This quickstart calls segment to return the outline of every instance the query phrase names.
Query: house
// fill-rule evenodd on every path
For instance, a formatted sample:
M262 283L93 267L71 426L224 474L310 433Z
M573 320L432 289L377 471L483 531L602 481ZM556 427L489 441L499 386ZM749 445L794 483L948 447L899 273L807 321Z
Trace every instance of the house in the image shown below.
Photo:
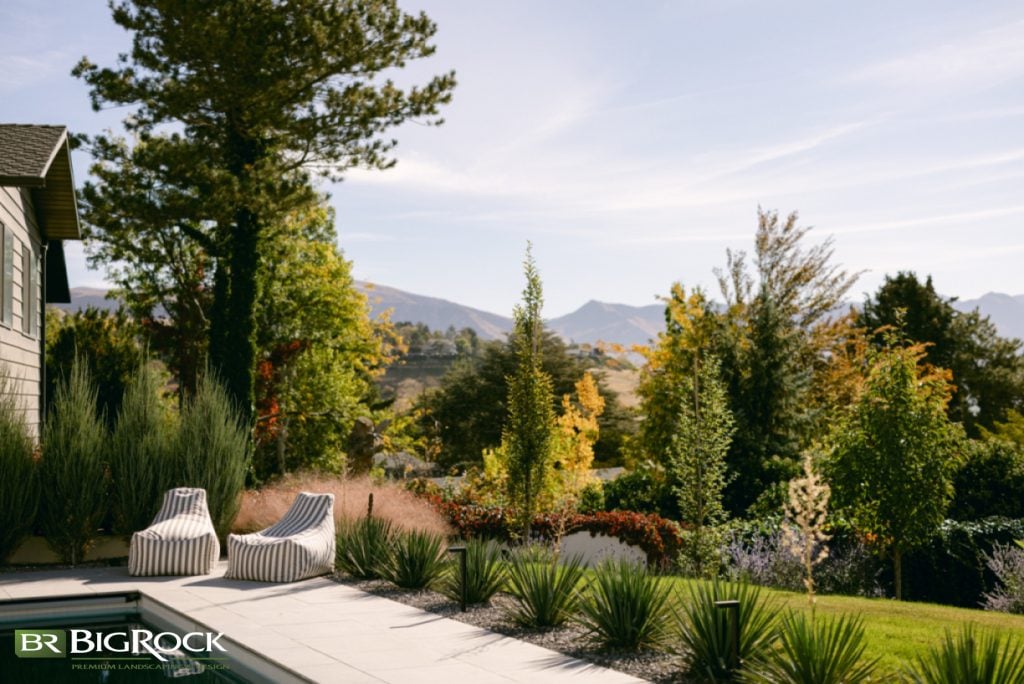
M7 374L30 428L37 436L45 405L45 324L44 305L48 303L69 303L70 294L62 241L81 239L81 234L74 187L67 128L59 126L0 124L0 370Z

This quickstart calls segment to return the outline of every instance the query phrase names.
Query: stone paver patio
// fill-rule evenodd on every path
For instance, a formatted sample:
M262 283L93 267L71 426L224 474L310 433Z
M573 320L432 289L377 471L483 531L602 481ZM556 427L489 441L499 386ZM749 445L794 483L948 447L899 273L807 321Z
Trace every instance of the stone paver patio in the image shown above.
M175 578L129 577L126 568L94 568L0 574L0 600L124 591L139 591L251 650L316 682L373 683L459 683L486 684L494 682L625 684L642 680L540 647L424 611L321 578L290 584L273 584L223 579L226 564L221 562L213 575Z

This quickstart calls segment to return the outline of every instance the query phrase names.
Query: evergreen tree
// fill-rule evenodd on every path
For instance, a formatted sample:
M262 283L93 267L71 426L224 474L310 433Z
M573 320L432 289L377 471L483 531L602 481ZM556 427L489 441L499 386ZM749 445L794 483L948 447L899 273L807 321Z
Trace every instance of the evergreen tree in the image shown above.
M101 163L145 165L158 191L153 193L182 236L197 242L214 261L209 346L211 360L248 422L252 415L256 359L256 303L260 299L259 258L268 230L288 212L316 199L309 180L313 172L336 178L355 165L386 169L395 162L388 157L396 142L380 135L410 118L436 124L439 106L449 101L455 80L452 73L430 79L424 87L400 88L380 74L433 53L432 38L437 29L426 15L403 13L395 0L367 3L350 0L298 0L284 3L273 0L225 0L191 3L162 0L126 0L112 5L114 21L133 34L132 52L120 56L114 68L100 68L84 58L73 72L90 86L93 107L131 106L124 127L146 145L140 154L107 153L119 144L109 136L99 136L92 146ZM139 221L99 221L104 232L138 230ZM98 195L109 190L117 176L99 179Z
M796 212L781 220L777 212L758 209L753 276L746 262L746 254L727 252L727 268L716 272L726 305L715 348L737 427L728 458L729 469L737 476L726 488L726 508L735 515L745 514L760 500L759 509L776 511L785 497L784 482L797 474L800 452L817 409L811 400L812 370L818 365L822 352L835 344L832 334L842 334L830 325L829 317L856 280L858 274L850 274L832 262L834 248L831 238L810 246L805 245L809 228L799 226Z
M688 396L679 414L669 453L669 466L682 522L689 524L690 540L686 552L691 571L699 577L716 572L715 558L720 546L721 536L716 528L728 518L723 506L723 494L727 481L726 459L734 428L726 395L718 374L718 364L713 357L696 356L682 392Z
M963 424L968 434L973 437L1006 417L1008 411L1020 408L1024 399L1024 359L1020 340L1001 338L989 318L981 315L978 311L961 312L954 308L955 298L944 298L937 293L930 276L922 283L913 272L900 272L893 276L888 276L875 294L865 301L859 324L871 331L876 346L884 345L884 327L897 325L908 340L927 344L925 361L935 366L950 369L956 390L948 407L949 418Z
M541 282L531 252L528 247L524 268L527 283L523 293L523 302L514 311L517 366L514 373L508 380L508 417L503 434L503 452L507 461L509 499L516 503L523 528L523 538L528 539L538 495L543 489L550 470L555 424L552 380L541 368L540 344L543 322L541 316L543 300Z

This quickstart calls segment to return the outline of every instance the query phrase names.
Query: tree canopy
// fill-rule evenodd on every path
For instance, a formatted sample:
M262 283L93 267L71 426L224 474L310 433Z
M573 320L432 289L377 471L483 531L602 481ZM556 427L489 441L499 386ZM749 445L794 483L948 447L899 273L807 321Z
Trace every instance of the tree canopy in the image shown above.
M118 242L107 235L137 233L142 215L158 215L158 227L174 226L180 240L190 239L204 250L213 267L209 330L209 353L213 366L220 371L234 400L250 415L254 402L254 375L257 358L256 307L261 294L259 257L268 230L289 212L316 201L310 178L316 174L336 178L355 165L384 169L392 165L395 142L382 134L409 119L437 125L439 108L450 100L455 81L453 72L434 77L421 86L400 87L382 74L433 53L436 27L426 15L404 13L393 0L365 4L349 0L276 2L272 0L231 0L213 3L184 3L165 0L127 0L112 5L114 21L132 34L132 50L104 69L83 58L73 73L88 83L93 107L130 106L123 126L143 144L132 147L109 135L96 136L91 143L99 165L111 165L111 175L99 175L90 193L93 205L128 212L123 216L96 215L94 239ZM153 189L128 205L99 202L123 174L131 181L145 181ZM134 244L130 237L119 245Z
M1006 417L1008 411L1021 407L1024 402L1024 360L1021 341L1001 337L992 322L977 311L961 312L952 306L957 299L943 297L937 293L929 275L922 283L913 272L900 272L893 276L888 276L875 294L865 301L858 323L872 333L876 345L883 344L884 328L897 326L909 340L926 344L925 360L938 367L950 369L956 390L948 406L949 418L963 424L970 437L979 436L981 428L989 428Z
M946 409L951 390L947 373L922 363L924 352L920 345L902 346L891 331L883 347L868 355L869 369L863 391L853 404L841 413L832 436L831 453L826 464L826 474L831 484L836 506L846 511L858 529L871 534L892 555L897 599L902 597L901 561L904 553L928 540L942 522L953 495L953 479L962 454L962 428L948 419Z

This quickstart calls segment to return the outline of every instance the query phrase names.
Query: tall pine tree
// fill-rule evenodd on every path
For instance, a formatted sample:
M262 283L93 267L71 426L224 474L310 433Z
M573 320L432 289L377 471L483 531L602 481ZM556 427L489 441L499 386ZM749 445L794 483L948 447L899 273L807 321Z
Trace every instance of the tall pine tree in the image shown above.
M174 190L155 194L161 205L173 210L174 229L202 246L214 260L209 348L212 365L219 370L234 401L251 416L256 355L256 303L260 296L259 262L262 240L284 214L316 199L310 181L314 173L338 179L350 167L388 168L395 162L388 155L397 142L380 135L410 118L436 124L439 106L450 100L455 74L432 77L423 87L400 88L380 74L435 52L431 40L437 29L425 14L406 15L393 0L365 3L348 0L226 0L191 2L168 0L126 0L112 5L114 21L133 34L132 50L110 68L101 68L83 58L73 72L90 86L93 107L130 106L124 127L145 145L146 155L127 155L134 165L145 164L155 188ZM93 144L101 162L124 163L115 141L100 135ZM128 221L104 229L133 230L139 223Z

